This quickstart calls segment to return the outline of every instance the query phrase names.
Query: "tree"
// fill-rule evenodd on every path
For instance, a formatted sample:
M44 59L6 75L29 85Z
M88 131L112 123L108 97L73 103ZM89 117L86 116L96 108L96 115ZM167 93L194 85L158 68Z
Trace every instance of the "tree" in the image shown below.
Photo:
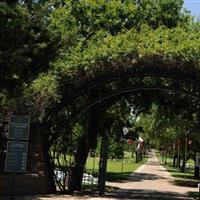
M53 48L52 43L45 28L45 24L41 15L42 9L37 8L37 12L30 13L27 8L16 4L12 5L11 6L7 4L2 2L0 5L0 22L1 26L0 37L1 42L0 45L0 67L1 65L0 74L0 89L5 89L13 95L17 95L22 94L22 88L23 84L27 84L34 80L41 72L47 71L49 67L49 63L53 56L54 52Z
M77 92L82 92L82 84L100 78L105 74L110 74L122 71L126 71L130 68L137 69L147 66L160 66L172 69L193 72L199 69L200 48L199 29L199 24L194 22L188 14L181 11L183 1L169 0L165 1L135 0L124 0L98 1L94 0L78 1L67 0L35 1L29 0L25 1L5 1L0 3L0 67L0 94L3 98L0 103L2 108L5 101L14 102L14 106L11 110L16 113L30 114L34 121L47 129L48 148L56 139L60 140L59 133L71 134L74 127L67 129L72 124L66 124L65 119L77 111L82 102L90 101L91 93L95 91L95 99L102 93L116 90L117 84L112 84L88 89L87 93L80 97L74 103L72 97ZM75 159L76 163L75 170L75 188L80 188L83 166L90 148L94 145L92 141L98 133L96 129L97 121L92 126L92 120L88 119L88 126L82 126L88 128L77 143ZM131 112L125 113L130 107L125 105L123 109L117 107L109 110L101 127L101 133L112 128L117 139L121 138L121 126L126 123L127 116ZM137 112L148 110L150 104L144 101L153 100L140 92L139 101L134 104ZM111 99L108 104L99 102L98 109L102 107L101 114L115 101ZM167 129L168 120L159 122L163 131L172 133L172 129ZM148 116L145 120L155 129L155 123L151 123L152 116ZM126 86L126 79L118 84ZM158 132L161 138L166 138L167 136ZM146 125L147 132L154 134ZM147 80L140 80L141 83ZM149 81L158 81L154 79Z

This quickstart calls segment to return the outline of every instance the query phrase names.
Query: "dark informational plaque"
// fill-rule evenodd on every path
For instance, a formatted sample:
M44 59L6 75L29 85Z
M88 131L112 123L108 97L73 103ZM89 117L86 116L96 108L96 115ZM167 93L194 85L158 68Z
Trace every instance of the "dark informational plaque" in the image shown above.
M8 139L21 140L28 140L29 134L30 121L30 117L26 116L24 116L12 115L10 118L9 128L8 135Z
M7 152L6 156L5 171L8 172L25 172L26 170L27 151L28 147L28 142L20 141L8 141L7 146Z

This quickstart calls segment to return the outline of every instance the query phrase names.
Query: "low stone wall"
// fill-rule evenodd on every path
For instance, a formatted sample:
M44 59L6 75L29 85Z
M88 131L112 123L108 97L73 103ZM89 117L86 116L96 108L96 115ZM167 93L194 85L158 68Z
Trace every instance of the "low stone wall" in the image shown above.
M15 187L14 194L18 195L29 194L46 194L50 192L49 184L47 180L49 180L44 176L32 175L28 174L30 175L15 175ZM11 194L12 179L12 175L8 174L9 175L0 175L0 196L9 195Z

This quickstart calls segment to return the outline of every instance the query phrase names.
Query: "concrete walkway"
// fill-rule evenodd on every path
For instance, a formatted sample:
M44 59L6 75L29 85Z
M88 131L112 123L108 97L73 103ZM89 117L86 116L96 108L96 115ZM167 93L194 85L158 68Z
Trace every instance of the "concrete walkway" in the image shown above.
M173 177L167 172L165 168L158 163L157 159L153 150L149 155L149 159L146 165L142 166L128 178L128 180L117 182L107 182L106 185L115 187L120 188L111 193L106 193L104 197L100 198L101 197L81 196L58 195L60 196L53 195L41 196L17 197L15 200L62 200L66 199L67 200L86 199L91 200L106 199L110 200L117 199L136 199L143 200L147 199L154 200L173 200L180 199L189 200L193 198L187 197L187 193L192 191L197 192L198 190L196 186L196 188L188 187L184 187L175 185L175 181ZM0 198L0 200L5 200L3 199Z
M188 192L197 192L198 190L197 188L185 187L175 185L175 181L173 177L171 175L164 167L159 164L154 152L153 150L149 155L149 159L147 163L139 168L130 176L128 180L120 183L108 183L108 185L112 186L119 187L120 189L116 191L115 199L120 197L124 199L153 199L151 200L158 199L167 199L171 200L176 199L192 199L188 197L187 196Z

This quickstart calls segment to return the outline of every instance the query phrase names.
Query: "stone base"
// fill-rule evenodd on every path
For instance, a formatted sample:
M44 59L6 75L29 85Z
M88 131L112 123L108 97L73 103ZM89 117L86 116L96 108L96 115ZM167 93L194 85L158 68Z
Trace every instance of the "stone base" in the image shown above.
M14 193L15 195L34 194L47 194L51 192L47 177L43 176L33 175L34 174L30 174L26 175L15 175L15 184ZM12 175L10 174L6 174L8 175L0 175L0 196L9 195L11 194L12 184Z

